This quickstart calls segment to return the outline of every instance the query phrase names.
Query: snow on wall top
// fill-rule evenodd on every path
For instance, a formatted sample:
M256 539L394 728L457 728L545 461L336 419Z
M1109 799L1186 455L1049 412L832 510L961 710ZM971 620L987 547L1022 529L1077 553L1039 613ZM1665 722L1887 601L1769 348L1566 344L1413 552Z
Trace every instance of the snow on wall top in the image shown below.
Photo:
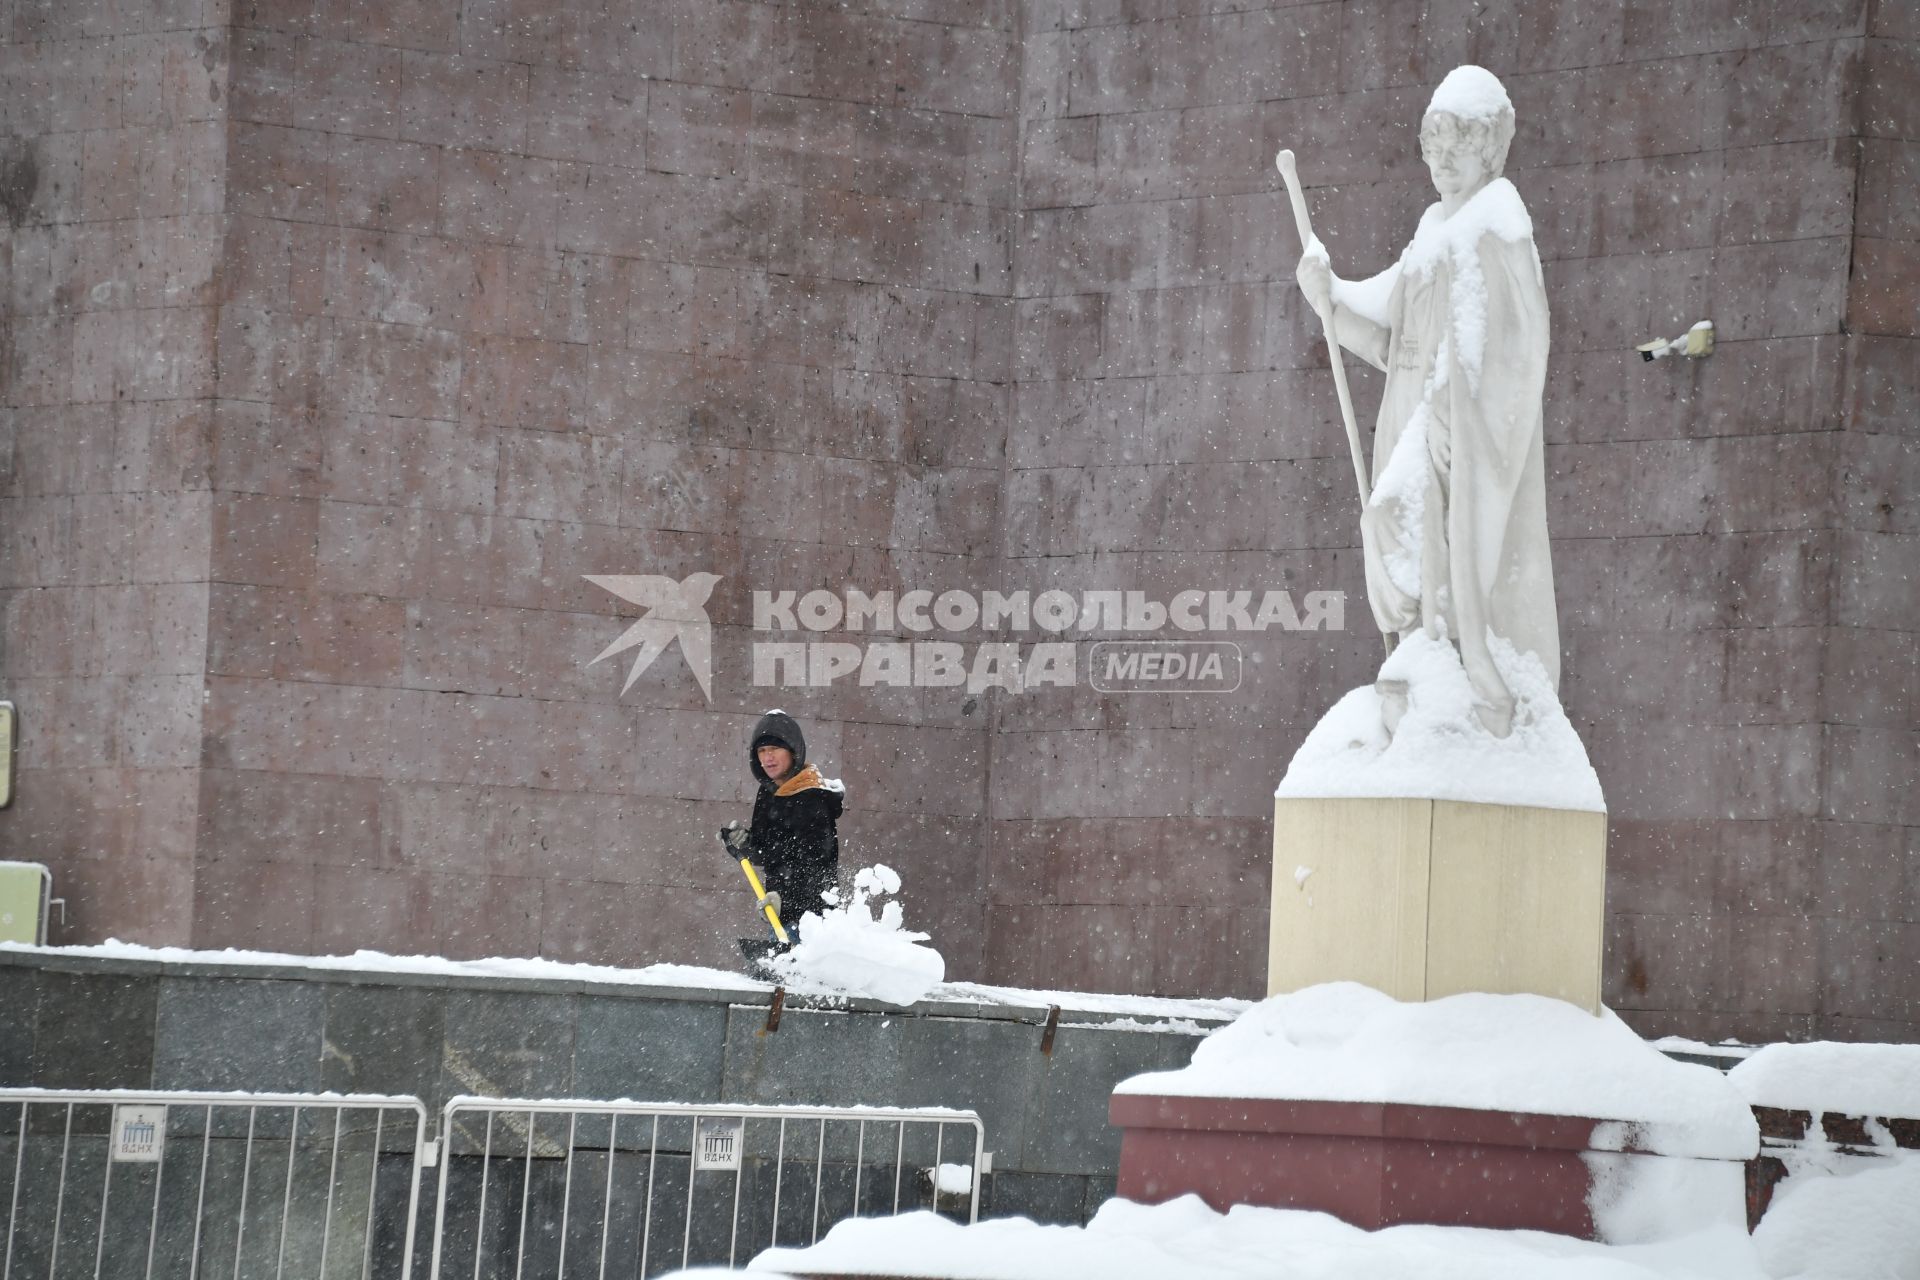
M438 956L395 956L365 949L345 956L313 956L232 949L210 950L146 946L111 940L99 945L52 947L0 942L0 953L87 958L161 964L306 969L318 972L352 972L549 981L753 993L770 993L774 986L733 971L664 963L636 969L533 958L450 959ZM1073 1014L1109 1015L1145 1020L1133 1028L1191 1033L1190 1023L1216 1023L1236 1017L1250 1007L1250 1001L1231 998L1183 998L1001 987L967 982L940 982L925 995L926 1001L1043 1010L1054 1004Z
M1920 1044L1852 1044L1816 1042L1801 1044L1771 1044L1760 1049L1729 1071L1728 1080L1752 1105L1853 1116L1920 1118Z
M1331 983L1268 999L1197 1046L1190 1067L1132 1077L1115 1088L1127 1094L1392 1103L1475 1108L1631 1122L1635 1131L1621 1136L1638 1149L1673 1155L1745 1160L1757 1152L1758 1128L1747 1102L1716 1069L1670 1061L1607 1010L1598 1018L1562 1001L1531 995L1462 994L1427 1002L1403 1003L1359 983Z

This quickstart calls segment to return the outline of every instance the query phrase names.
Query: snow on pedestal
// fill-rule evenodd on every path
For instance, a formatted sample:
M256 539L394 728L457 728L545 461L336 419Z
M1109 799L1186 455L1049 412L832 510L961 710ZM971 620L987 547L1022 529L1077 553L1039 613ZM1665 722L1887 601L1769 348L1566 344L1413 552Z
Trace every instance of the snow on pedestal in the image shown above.
M1489 647L1517 701L1510 732L1502 738L1481 725L1460 655L1444 640L1421 632L1402 640L1382 667L1376 684L1347 694L1309 734L1276 791L1268 989L1271 994L1337 980L1361 981L1405 1000L1472 991L1540 994L1599 1010L1604 921L1606 815L1598 780L1539 660L1495 639Z
M1275 793L1278 798L1414 798L1604 813L1606 808L1599 780L1538 659L1497 640L1491 646L1495 661L1517 700L1511 733L1498 738L1475 720L1473 692L1458 654L1448 642L1420 632L1400 642L1380 668L1376 684L1350 691L1321 719L1297 751ZM1382 685L1405 684L1406 709L1390 733Z
M1402 1003L1358 984L1342 983L1271 998L1201 1044L1189 1068L1131 1078L1115 1089L1111 1119L1125 1130L1118 1191L1126 1198L1154 1203L1193 1193L1220 1209L1237 1204L1316 1209L1368 1228L1413 1222L1531 1229L1624 1242L1662 1239L1708 1223L1744 1223L1744 1162L1757 1152L1758 1130L1745 1100L1717 1071L1668 1060L1607 1012L1596 1018L1566 1003L1533 996L1462 995L1424 1003Z

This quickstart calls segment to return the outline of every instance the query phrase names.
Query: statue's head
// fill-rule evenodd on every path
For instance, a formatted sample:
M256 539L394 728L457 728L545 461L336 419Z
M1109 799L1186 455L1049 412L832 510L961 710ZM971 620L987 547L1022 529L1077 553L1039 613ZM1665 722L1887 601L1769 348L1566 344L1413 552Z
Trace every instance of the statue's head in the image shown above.
M1478 66L1464 65L1451 71L1436 89L1421 123L1421 151L1444 195L1459 168L1479 171L1470 185L1476 187L1501 175L1515 130L1514 111L1505 89L1493 74Z

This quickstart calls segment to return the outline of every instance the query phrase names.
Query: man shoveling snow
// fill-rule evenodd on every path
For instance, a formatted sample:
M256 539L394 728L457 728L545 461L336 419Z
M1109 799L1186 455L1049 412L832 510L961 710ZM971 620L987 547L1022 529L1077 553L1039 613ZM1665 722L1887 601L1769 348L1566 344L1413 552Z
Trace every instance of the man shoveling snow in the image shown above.
M837 821L843 811L844 787L838 779L825 778L807 759L805 738L795 718L777 708L759 718L750 741L749 768L759 784L750 827L732 821L719 834L733 857L741 859L758 896L757 905L779 936L777 940L742 939L742 951L756 964L788 942L780 921L826 910L838 873Z

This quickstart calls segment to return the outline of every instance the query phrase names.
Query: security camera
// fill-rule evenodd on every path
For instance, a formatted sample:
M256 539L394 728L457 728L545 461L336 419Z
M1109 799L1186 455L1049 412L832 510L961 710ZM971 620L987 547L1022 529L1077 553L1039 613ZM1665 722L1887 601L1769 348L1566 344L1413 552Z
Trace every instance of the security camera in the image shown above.
M1649 362L1676 354L1684 355L1690 358L1703 358L1714 353L1714 326L1710 320L1703 320L1692 326L1686 333L1671 339L1658 339L1640 344L1636 348L1644 360Z

